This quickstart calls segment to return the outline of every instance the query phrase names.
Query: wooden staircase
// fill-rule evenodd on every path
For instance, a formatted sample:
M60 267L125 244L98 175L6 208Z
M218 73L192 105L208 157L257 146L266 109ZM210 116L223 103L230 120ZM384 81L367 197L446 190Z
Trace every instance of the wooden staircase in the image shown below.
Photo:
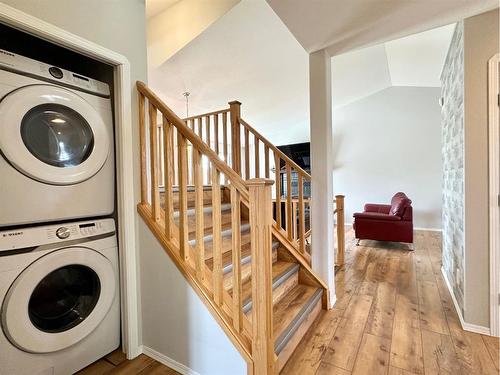
M248 374L262 375L279 373L321 310L328 307L327 286L312 271L307 250L308 231L305 224L309 201L304 183L310 180L310 176L240 119L238 102L233 102L229 109L182 120L178 117L143 83L138 82L141 144L141 201L138 205L138 211L176 265L204 302L248 364ZM292 195L291 174L295 173L299 182L297 194ZM287 188L284 192L279 176L282 169L287 177ZM254 135L254 148L250 159L249 133ZM282 208L285 212L283 221Z

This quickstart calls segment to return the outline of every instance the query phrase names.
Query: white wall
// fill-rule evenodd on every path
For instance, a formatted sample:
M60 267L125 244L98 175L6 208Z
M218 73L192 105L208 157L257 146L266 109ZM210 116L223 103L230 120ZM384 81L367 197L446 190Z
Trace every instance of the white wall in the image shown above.
M137 306L143 316L142 323L142 342L164 355L193 369L202 375L246 374L246 364L223 333L217 323L180 274L162 248L136 214L137 248L139 259L142 306ZM131 64L131 79L134 84L136 80L147 81L146 50L146 31L144 1L140 0L36 0L0 0L4 3L39 18L126 56ZM134 168L135 198L139 202L139 143L137 106L133 105ZM132 104L137 103L137 92L134 85L132 92ZM215 371L216 366L223 366L228 372Z
M353 212L362 211L364 203L389 203L393 194L403 190L413 201L415 227L441 229L441 146L440 109L438 101L440 96L440 88L391 87L353 103L335 110L333 114L334 164L334 186L335 194L345 194L346 223L351 223Z

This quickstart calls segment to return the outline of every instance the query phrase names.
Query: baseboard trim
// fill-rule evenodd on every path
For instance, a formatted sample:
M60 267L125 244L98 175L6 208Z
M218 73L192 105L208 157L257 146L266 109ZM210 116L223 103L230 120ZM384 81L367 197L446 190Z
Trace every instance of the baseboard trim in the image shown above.
M161 353L160 353L153 349L143 345L142 348L142 353L148 356L170 368L178 372L183 375L200 375L199 373L180 363L176 361Z
M465 322L462 313L455 296L452 288L445 271L443 267L441 267L441 272L445 281L445 283L450 294L456 311L460 321L463 330L485 335L490 335L490 328Z
M414 227L414 230L417 231L423 231L438 232L442 232L442 229L434 228L426 228L418 227Z

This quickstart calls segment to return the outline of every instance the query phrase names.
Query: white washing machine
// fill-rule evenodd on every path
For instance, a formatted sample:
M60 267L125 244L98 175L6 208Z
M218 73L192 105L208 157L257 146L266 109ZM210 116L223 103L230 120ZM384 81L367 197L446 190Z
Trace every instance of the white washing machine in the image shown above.
M0 227L108 215L114 211L114 160L113 123L110 91L107 84L0 49Z
M119 347L120 341L119 264L114 222L111 218L93 221L88 221L24 228L0 232L0 307L1 320L0 343L0 375L69 375L81 369Z

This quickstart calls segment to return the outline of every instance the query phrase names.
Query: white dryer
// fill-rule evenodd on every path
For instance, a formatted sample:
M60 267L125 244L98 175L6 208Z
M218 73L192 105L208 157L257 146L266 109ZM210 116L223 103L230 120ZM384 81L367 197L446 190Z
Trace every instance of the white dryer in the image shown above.
M108 215L114 211L114 160L113 123L110 91L107 84L0 49L0 227Z
M119 347L120 342L119 276L118 253L114 222L111 218L101 220L25 228L0 232L0 311L1 319L0 342L0 374L11 375L66 375L74 373Z

